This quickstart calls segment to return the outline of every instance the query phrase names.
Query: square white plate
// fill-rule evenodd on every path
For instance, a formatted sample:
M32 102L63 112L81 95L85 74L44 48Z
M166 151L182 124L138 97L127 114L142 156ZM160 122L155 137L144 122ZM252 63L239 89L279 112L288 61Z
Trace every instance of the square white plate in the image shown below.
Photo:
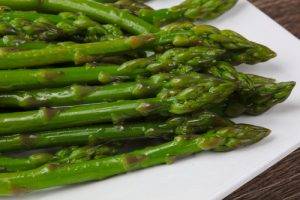
M127 199L134 200L180 200L184 199L193 200L206 200L221 199L235 190L239 187L259 174L291 152L300 146L300 90L297 86L289 100L261 116L255 117L242 117L236 121L265 126L273 130L272 135L263 141L255 145L232 152L223 154L209 153L202 153L181 161L169 166L160 166L149 169L115 177L99 182L88 183L70 187L35 193L24 197L21 199L40 200L79 200L90 199L113 200ZM252 5L246 1L240 0L237 6L229 12L211 23L220 28L226 28L235 30L250 39L264 44L270 47L278 53L278 57L269 62L253 66L241 66L240 69L247 72L273 77L283 81L290 80L296 81L300 84L300 43L298 39L293 36ZM180 0L173 1L169 0L158 0L151 4L157 8L166 7L180 2Z

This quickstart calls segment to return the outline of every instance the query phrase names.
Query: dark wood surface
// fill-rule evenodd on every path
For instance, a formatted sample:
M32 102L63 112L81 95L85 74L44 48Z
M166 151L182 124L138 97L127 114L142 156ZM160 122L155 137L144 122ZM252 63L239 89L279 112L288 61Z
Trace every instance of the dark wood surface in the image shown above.
M300 149L299 149L265 172L243 186L232 194L225 198L225 200L300 200ZM300 0L249 0L255 5L287 29L297 37L300 38Z

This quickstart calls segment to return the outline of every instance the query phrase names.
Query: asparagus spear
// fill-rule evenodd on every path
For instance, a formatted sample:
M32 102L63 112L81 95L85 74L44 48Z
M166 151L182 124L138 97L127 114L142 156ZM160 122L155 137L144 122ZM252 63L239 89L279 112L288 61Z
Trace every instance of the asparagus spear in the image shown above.
M202 112L193 114L190 116L184 116L172 117L165 121L144 122L136 123L132 123L119 126L105 125L99 125L86 127L72 128L45 132L27 135L23 135L3 136L0 140L0 152L35 149L62 146L87 145L94 145L101 142L125 140L144 138L167 138L182 134L191 134L202 133L212 128L221 127L232 125L232 122L213 113L204 111Z
M116 65L88 65L80 67L73 67L46 69L36 69L2 70L0 74L0 91L26 90L38 88L44 88L65 86L75 84L90 84L107 83L118 80L128 80L136 78L138 75L145 76L161 72L169 72L177 68L192 59L193 59L193 66L200 69L211 64L215 63L216 60L220 59L224 51L216 48L198 47L194 47L187 50L183 49L179 51L172 49L162 54L158 54L152 57L136 59L124 63L120 66Z
M177 90L191 86L196 83L207 82L211 79L205 76L204 77L191 75L175 75L167 73L161 73L152 76L148 79L140 79L134 82L118 83L102 86L93 86L75 85L64 88L48 89L25 91L19 91L11 93L0 94L0 107L7 108L32 108L62 106L69 106L79 104L84 104L106 102L111 102L121 100L125 100L145 98L155 97L162 89Z
M243 114L254 115L258 115L263 113L267 111L276 105L285 101L290 95L296 83L292 81L288 82L282 82L276 83L274 79L271 79L254 75L250 75L246 74L254 83L254 91L247 93L243 93L243 95L240 93L234 93L229 99L229 100L214 108L212 110L222 115L225 115L231 117L236 117Z
M90 84L105 83L110 82L116 80L127 80L131 78L135 78L139 74L144 74L143 70L138 69L130 71L130 73L126 73L119 70L119 65L101 65L97 66L87 65L80 67L53 68L43 69L7 70L1 71L0 76L0 91L6 91L28 89L65 86L70 85L75 83Z
M61 45L55 45L41 49L37 49L24 51L8 52L3 52L0 56L0 61L4 61L0 65L0 69L11 69L18 68L39 66L51 64L62 63L66 62L73 61L77 64L84 63L92 61L96 58L92 56L99 56L100 54L103 56L109 55L115 53L121 53L136 49L140 46L143 46L143 43L148 43L152 39L146 36L135 36L130 38L122 39L118 39L110 41L106 41L94 43Z
M13 172L18 171L23 171L37 168L47 163L56 162L56 163L67 164L79 163L80 162L90 160L97 158L98 159L107 156L113 155L117 153L117 149L113 148L113 147L101 145L102 146L86 147L73 147L67 148L60 150L54 154L48 153L37 153L25 158L24 157L20 158L16 158L7 156L0 156L0 167L1 171Z
M28 41L34 40L49 41L54 41L68 39L66 40L81 42L93 42L102 40L119 38L123 36L122 32L119 28L114 25L109 24L101 25L98 23L81 14L77 14L68 12L64 12L57 15L39 13L31 11L11 11L7 12L2 12L0 15L0 35L4 36L7 35L18 35L19 40Z
M227 51L228 57L223 60L235 64L247 63L248 64L255 64L259 62L264 62L276 56L276 53L271 50L265 46L248 40L241 35L231 30L220 30L215 27L207 25L196 25L190 22L176 22L178 23L173 23L163 27L162 30L168 32L175 32L181 30L181 31L186 30L193 30L201 41L201 44L207 46L212 46L229 50Z
M170 8L155 10L149 6L145 4L143 0L123 0L113 1L97 0L93 0L102 3L111 3L115 6L121 9L128 9L131 13L136 15L148 22L158 26L163 24L170 23L175 21L184 20L204 20L213 19L218 17L223 14L230 9L236 4L237 0L227 0L223 1L219 0L187 0L176 6Z
M155 32L160 30L154 26L135 16L131 14L125 10L121 10L113 6L106 4L99 3L91 0L60 0L50 1L30 0L0 0L0 5L9 7L15 10L43 10L51 12L73 12L78 13L80 12L89 17L97 21L109 24L115 24L120 27L132 34L139 34Z
M182 90L163 90L158 94L156 98L133 100L125 100L114 102L83 105L65 108L43 108L38 111L31 111L0 114L0 135L5 135L21 133L32 131L39 131L85 125L112 121L116 123L128 119L136 118L156 114L164 115L177 114L182 114L192 112L206 107L211 104L215 104L220 103L226 99L235 89L235 84L217 79L206 83L200 83ZM197 77L199 74L195 74Z
M244 63L253 64L266 61L274 57L275 53L268 48L259 44L249 41L236 33L228 30L222 31L207 25L182 24L176 23L164 28L164 30L154 34L137 36L121 39L84 44L74 44L59 46L53 46L42 49L18 52L3 52L0 56L0 69L9 69L39 66L67 62L74 62L78 64L94 60L102 56L107 55L125 52L137 49L150 49L162 47L166 45L179 46L195 46L199 45L220 48L226 50L228 55L225 59L229 62L237 64Z
M246 113L252 115L257 115L261 114L265 112L276 105L285 101L290 95L292 91L296 84L293 80L289 82L271 83L263 85L257 88L256 89L255 95L254 95L249 99L245 103L246 109Z
M139 10L138 15L144 20L156 25L160 25L180 20L197 20L201 19L203 20L212 19L217 17L221 15L230 9L236 4L237 0L186 0L179 5L168 8L156 10L153 10L146 8Z
M30 39L19 36L13 35L7 35L0 38L0 49L1 53L6 51L10 52L15 51L27 50L36 49L41 49L46 47L50 47L48 46L52 45L44 41L36 41L38 40L33 41Z
M198 152L210 150L217 151L228 151L243 146L258 142L269 134L269 130L264 128L248 125L235 125L218 129L212 130L203 135L197 136L178 136L172 141L164 144L110 157L75 164L63 165L52 163L33 170L13 173L4 173L0 174L0 195L7 196L16 195L16 192L27 192L56 186L60 186L94 180L99 180L130 171L146 168L157 165L167 163L173 163L177 158L185 157Z

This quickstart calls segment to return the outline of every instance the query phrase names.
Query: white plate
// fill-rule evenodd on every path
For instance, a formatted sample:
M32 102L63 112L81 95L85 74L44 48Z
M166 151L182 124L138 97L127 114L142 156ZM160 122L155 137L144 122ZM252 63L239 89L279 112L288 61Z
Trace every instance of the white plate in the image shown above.
M239 187L259 174L291 152L300 146L300 135L299 131L300 117L300 91L298 86L289 99L289 100L261 116L257 117L244 117L237 120L240 122L250 123L267 127L273 130L272 135L263 141L253 146L224 154L208 153L203 153L178 162L173 165L167 166L161 166L111 178L103 181L77 185L71 187L35 193L25 197L25 199L36 200L82 200L87 199L118 200L122 199L127 200L180 200L184 199L193 200L206 200L221 199L235 190ZM290 80L294 80L300 82L300 41L293 36L249 3L243 0L240 0L237 6L219 19L211 23L221 28L227 28L235 30L252 40L265 44L273 49L278 53L278 57L272 61L254 66L246 66L240 67L240 69L262 75L273 77L283 81ZM179 0L175 1L168 0L162 1L162 0L152 3L156 8L165 7L180 2Z

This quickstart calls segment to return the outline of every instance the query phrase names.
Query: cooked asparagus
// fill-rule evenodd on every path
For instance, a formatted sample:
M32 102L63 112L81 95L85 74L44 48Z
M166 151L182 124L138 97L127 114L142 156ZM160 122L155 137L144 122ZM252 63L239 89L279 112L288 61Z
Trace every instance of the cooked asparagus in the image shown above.
M202 133L212 128L229 126L233 124L232 122L213 113L204 111L205 112L196 113L190 116L182 116L172 117L165 121L158 120L151 122L132 123L121 125L99 125L58 130L48 131L34 134L34 133L27 135L22 134L9 136L4 136L0 138L0 152L5 152L21 150L25 150L66 146L89 145L99 144L103 142L127 140L142 138L167 138L182 134L186 135L191 134Z
M215 151L229 151L247 145L258 142L269 134L269 130L261 127L246 125L235 125L209 131L205 134L198 136L178 136L172 141L164 144L110 157L73 164L62 165L58 163L50 163L39 168L28 171L11 173L6 173L0 174L0 195L5 196L15 195L16 192L28 192L56 186L60 186L89 181L94 180L99 180L130 171L146 168L161 164L172 163L178 158L185 157L198 152L210 150Z

